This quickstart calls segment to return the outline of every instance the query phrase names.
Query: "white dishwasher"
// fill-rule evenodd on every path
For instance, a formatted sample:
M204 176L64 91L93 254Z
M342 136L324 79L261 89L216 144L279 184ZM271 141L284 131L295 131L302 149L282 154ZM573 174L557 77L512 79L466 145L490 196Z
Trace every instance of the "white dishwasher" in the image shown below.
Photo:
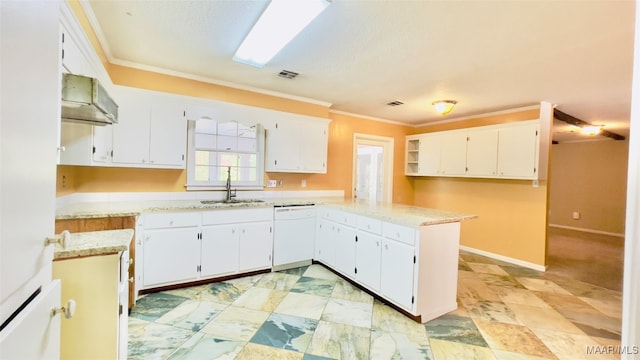
M275 271L310 264L314 254L315 240L315 234L316 212L314 204L302 204L298 205L274 206L274 213L273 270Z

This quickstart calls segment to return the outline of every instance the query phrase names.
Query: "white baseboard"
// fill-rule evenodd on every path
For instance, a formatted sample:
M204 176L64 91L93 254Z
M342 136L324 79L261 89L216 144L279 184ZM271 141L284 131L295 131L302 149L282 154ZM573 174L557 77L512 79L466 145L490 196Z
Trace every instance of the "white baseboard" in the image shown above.
M484 256L516 265L524 267L543 272L546 271L546 266L545 266L513 258L473 248L461 245L459 249L472 253Z
M625 235L620 233L616 233L603 231L592 229L575 227L556 224L550 224L547 226L551 227L565 229L584 232L598 234L611 236L624 238Z

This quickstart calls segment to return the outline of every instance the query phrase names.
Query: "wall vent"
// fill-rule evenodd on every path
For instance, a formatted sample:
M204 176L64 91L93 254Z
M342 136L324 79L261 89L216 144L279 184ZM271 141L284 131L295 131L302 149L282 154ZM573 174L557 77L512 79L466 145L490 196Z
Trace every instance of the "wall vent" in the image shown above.
M396 106L403 105L404 103L400 101L396 100L394 101L392 101L386 104L387 105L392 106Z
M299 73L287 70L281 70L278 74L279 77L282 77L288 79L292 79L298 76L299 74Z

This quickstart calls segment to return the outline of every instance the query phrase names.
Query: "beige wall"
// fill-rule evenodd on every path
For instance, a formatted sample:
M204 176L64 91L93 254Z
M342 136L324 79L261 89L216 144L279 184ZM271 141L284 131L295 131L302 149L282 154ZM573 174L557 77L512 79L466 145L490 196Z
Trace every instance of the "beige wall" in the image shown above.
M624 234L626 191L626 182L628 161L629 141L604 140L600 141L577 142L556 144L552 146L550 186L549 219L550 224L573 227L619 234ZM571 219L574 211L580 212L580 220Z
M461 237L462 245L543 266L546 260L546 233L547 183L541 180L538 187L533 187L531 181L432 177L417 177L413 180L414 186L414 204L420 206L477 214L480 218L462 222ZM535 119L540 118L539 110L529 110L487 117L480 117L458 122L443 124L417 129L416 133L447 130L461 128Z

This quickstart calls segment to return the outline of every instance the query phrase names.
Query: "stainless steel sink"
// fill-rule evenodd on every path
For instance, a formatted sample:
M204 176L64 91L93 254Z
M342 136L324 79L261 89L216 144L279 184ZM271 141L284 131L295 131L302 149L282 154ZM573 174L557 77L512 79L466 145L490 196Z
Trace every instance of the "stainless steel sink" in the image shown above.
M201 200L200 202L203 204L225 204L244 203L260 203L264 202L264 200L256 199L239 199L233 198L229 200Z

